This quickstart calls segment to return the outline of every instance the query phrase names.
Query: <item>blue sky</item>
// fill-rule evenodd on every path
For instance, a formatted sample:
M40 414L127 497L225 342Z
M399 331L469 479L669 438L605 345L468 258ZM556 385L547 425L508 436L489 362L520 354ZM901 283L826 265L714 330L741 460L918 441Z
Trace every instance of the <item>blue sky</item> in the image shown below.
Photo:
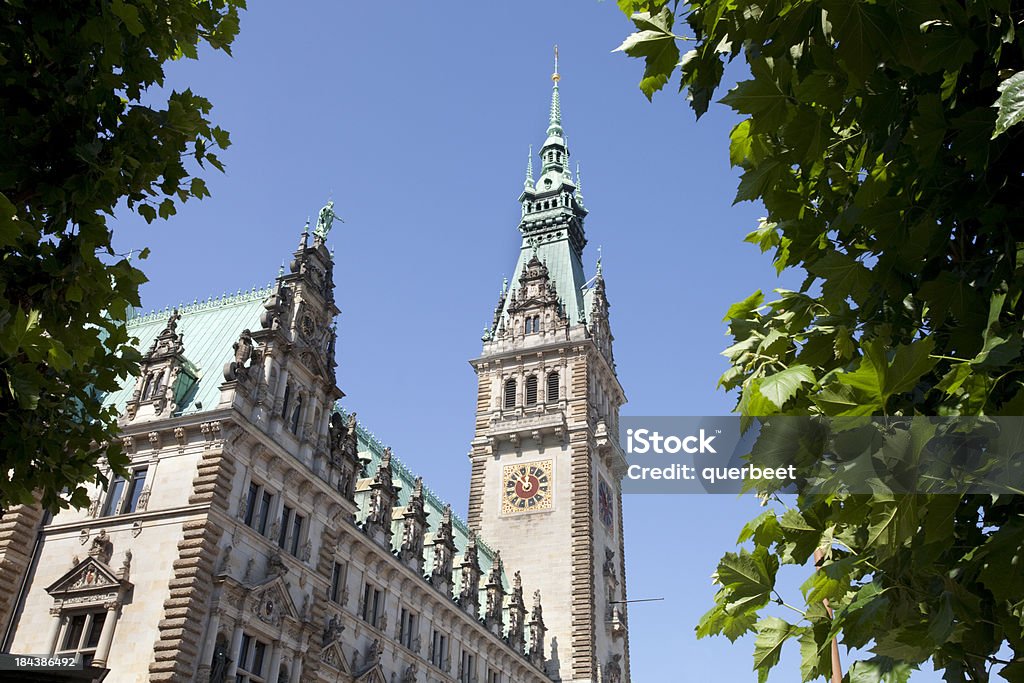
M492 315L503 276L511 275L520 241L516 228L528 146L543 143L549 100L552 45L560 45L563 121L574 160L581 163L587 208L588 275L602 245L619 375L629 400L623 415L709 415L729 413L734 401L715 386L726 365L719 353L727 344L721 319L728 305L759 289L798 286L797 273L777 278L769 258L741 241L763 211L753 204L732 206L738 174L728 166L728 132L738 119L720 104L698 123L673 87L649 104L636 87L643 64L612 51L632 29L613 1L520 2L460 4L449 3L250 3L231 59L219 54L169 67L169 86L190 88L214 101L213 119L230 132L233 145L223 156L228 172L205 176L213 197L181 207L176 217L150 225L122 210L114 224L118 249L151 248L142 300L147 311L268 283L294 250L304 223L332 196L344 222L329 237L335 252L339 318L338 372L347 407L456 508L466 511L476 378L467 361L481 352L480 334ZM632 675L640 683L660 681L752 680L752 641L732 645L722 637L696 642L692 629L713 599L710 575L744 522L760 512L752 497L632 495L624 502L629 597L666 599L637 604L630 609ZM799 681L799 652L792 646L771 681ZM793 603L803 575L794 570L785 579ZM931 672L914 675L914 683L940 680Z

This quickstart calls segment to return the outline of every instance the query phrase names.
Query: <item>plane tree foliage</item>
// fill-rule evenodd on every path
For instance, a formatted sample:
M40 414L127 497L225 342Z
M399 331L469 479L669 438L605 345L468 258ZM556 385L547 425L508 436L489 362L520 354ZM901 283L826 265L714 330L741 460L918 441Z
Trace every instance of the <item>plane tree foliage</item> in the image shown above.
M800 269L807 275L798 291L757 292L728 309L726 320L734 343L724 353L731 363L719 385L736 392L741 415L906 416L1018 416L1024 414L1024 124L1024 5L1008 0L700 0L687 2L619 0L637 29L618 49L644 62L640 88L647 96L676 83L698 119L716 99L743 117L730 133L729 159L742 173L734 200L763 203L767 215L745 239L773 257L776 270ZM881 490L875 495L814 495L802 490L788 506L771 508L743 528L738 541L747 547L724 555L715 575L721 590L697 628L698 636L755 634L754 666L763 682L786 641L799 642L802 681L830 677L829 644L833 637L863 655L845 674L846 682L902 681L929 659L948 681L1024 680L1024 498L1018 494L906 495ZM783 564L808 567L802 596L780 596L774 582ZM723 79L727 63L745 61L742 80L727 90ZM823 556L811 572L815 549ZM830 619L822 600L836 610Z
M92 0L75 3L41 0L5 0L0 6L0 510L39 499L48 509L89 504L83 482L97 480L103 458L122 472L127 461L117 444L115 411L102 405L102 396L138 370L138 357L122 324L130 307L139 305L138 288L146 277L123 255L114 253L108 221L118 206L134 210L150 222L173 215L180 202L209 195L200 174L203 168L222 168L216 151L229 145L228 134L210 122L211 102L188 90L155 94L164 83L164 66L170 59L197 58L200 47L229 52L245 0Z

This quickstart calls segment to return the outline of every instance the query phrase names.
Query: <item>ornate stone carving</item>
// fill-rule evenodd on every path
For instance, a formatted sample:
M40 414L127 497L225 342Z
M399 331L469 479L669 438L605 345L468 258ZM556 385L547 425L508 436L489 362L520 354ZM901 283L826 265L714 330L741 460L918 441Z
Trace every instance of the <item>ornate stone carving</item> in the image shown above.
M484 621L486 626L497 635L501 636L503 629L503 617L504 591L502 580L503 569L500 550L495 555L486 586L486 604Z
M345 628L341 621L340 614L334 614L326 623L322 639L322 647L326 647L340 638Z
M403 515L402 530L402 541L399 552L399 558L421 573L424 559L424 537L427 526L427 518L428 514L425 510L424 493L422 478L416 477L413 492Z
M450 505L446 505L433 544L433 564L430 577L432 584L447 594L451 587L453 570L453 558L456 547L454 541L452 522L452 514Z
M520 572L516 571L513 577L513 587L509 605L509 624L507 637L510 647L517 652L523 653L525 642L525 620L526 610L523 598L522 582Z
M470 531L466 549L460 564L461 574L461 585L458 599L459 605L471 615L476 618L479 607L479 596L481 572L475 532Z
M150 486L146 485L141 491L137 502L136 509L138 511L144 511L147 509L151 491Z
M88 554L104 564L109 564L113 550L113 546L105 529L103 529L92 541Z
M622 658L622 654L614 654L605 665L604 670L604 683L621 683L622 669L620 662Z
M545 659L544 646L546 628L543 621L540 590L536 590L534 594L533 605L530 622L530 642L528 654L532 662L538 667L544 670L544 663Z
M233 381L247 376L250 362L253 358L255 347L252 339L252 335L249 329L244 329L241 334L237 342L233 343L234 359L224 366L223 374L226 381Z

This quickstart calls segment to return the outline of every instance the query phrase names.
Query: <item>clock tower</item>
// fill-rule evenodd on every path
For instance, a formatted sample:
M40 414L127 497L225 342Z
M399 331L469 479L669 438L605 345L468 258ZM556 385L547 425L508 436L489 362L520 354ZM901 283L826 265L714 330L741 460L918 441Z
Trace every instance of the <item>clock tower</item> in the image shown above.
M546 670L556 680L577 683L628 683L629 668L620 483L626 464L618 443L618 412L626 398L616 376L604 279L599 258L593 277L584 276L584 205L578 168L574 179L561 120L557 47L549 123L540 154L540 176L534 180L532 148L520 200L522 242L512 283L504 284L494 315L483 337L483 353L471 362L479 378L475 433L470 454L472 464L469 525L502 554L503 561L520 569L524 588L541 592L547 629Z

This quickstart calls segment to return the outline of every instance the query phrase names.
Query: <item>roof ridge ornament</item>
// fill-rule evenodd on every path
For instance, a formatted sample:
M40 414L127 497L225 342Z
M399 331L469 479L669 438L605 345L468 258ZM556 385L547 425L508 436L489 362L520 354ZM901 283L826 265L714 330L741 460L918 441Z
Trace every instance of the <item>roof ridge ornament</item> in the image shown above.
M528 163L527 165L526 178L524 182L524 187L528 189L534 189L534 183L532 157L533 156L532 149L532 143L529 148Z

